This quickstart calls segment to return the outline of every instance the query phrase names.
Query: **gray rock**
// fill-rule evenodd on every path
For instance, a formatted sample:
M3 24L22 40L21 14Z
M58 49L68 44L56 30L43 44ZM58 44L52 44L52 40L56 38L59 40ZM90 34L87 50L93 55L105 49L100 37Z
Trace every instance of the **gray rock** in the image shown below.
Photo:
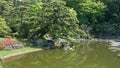
M24 45L22 44L14 44L12 47L15 49L19 49L24 48Z
M44 41L40 39L38 40L36 40L35 43L37 45L43 45Z
M3 49L7 50L11 50L15 49L11 46L5 46L5 48Z
M56 46L69 45L70 43L70 42L64 39L59 38L59 40L58 38L55 42L55 46Z

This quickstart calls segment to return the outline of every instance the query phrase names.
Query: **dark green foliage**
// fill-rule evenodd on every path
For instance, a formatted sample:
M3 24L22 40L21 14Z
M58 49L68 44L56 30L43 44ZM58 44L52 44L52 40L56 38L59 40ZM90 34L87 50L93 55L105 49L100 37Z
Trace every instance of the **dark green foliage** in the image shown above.
M39 13L42 18L42 20L38 23L41 25L42 25L40 29L32 35L32 37L34 36L38 36L42 37L46 34L48 34L54 38L61 38L74 37L79 35L84 36L85 36L84 30L83 32L79 27L77 23L78 23L78 21L76 15L77 15L75 11L72 9L65 6L65 2L61 1L53 1L51 2L44 3L41 11L42 15Z
M96 28L96 26L101 24L103 21L102 20L104 19L104 15L106 10L106 5L102 2L98 1L86 0L74 0L76 1L72 0L63 0L67 2L67 6L74 8L77 12L78 16L77 16L80 22L79 21L79 25L84 24L92 27L94 29L92 30L94 34L98 29L99 31L99 28Z
M92 35L101 37L102 36L120 36L120 1L118 0L0 0L0 14L1 18L5 19L7 27L11 29L13 35L20 37L26 38L36 36L42 37L46 34L48 34L53 37L55 38L62 37L60 38L79 36L86 36L85 32L87 31L85 30L81 30L80 27L83 23L84 24L88 26L93 28L92 29L90 32ZM1 31L5 31L3 28ZM8 32L9 34L9 31Z
M104 35L107 34L107 37L109 34L110 36L120 36L120 27L119 27L120 26L120 0L105 0L105 1L104 0L100 0L103 2L107 5L107 11L105 12L105 19L104 19L104 24L105 24L104 27L106 27L104 28L105 31L103 31L101 33L103 33ZM105 26L106 25L106 26ZM104 32L104 33L103 32Z

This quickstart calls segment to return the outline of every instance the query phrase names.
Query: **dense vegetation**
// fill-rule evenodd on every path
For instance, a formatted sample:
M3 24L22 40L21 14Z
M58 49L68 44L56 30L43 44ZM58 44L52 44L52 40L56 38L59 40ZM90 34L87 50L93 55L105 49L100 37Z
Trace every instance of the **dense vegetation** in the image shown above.
M118 0L0 0L0 36L9 35L9 34L17 37L28 38L38 37L42 37L46 35L52 36L54 38L59 38L78 37L76 38L83 37L87 37L85 36L90 34L89 33L94 37L103 37L116 36L116 37L120 36L120 1ZM81 26L84 25L86 26Z

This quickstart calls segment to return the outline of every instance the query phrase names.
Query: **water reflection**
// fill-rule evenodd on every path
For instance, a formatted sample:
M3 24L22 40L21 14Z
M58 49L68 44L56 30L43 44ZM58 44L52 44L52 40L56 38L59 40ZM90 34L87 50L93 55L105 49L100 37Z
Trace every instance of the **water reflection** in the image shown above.
M109 51L107 46L105 45L109 45L104 42L100 42L86 41L81 41L83 42L79 42L81 43L76 45L76 49L73 51L65 51L60 49L52 50L46 50L48 51L44 50L36 53L29 54L19 59L18 59L15 61L10 62L5 64L5 68L120 68L120 61L119 57L116 57L116 53L113 53Z

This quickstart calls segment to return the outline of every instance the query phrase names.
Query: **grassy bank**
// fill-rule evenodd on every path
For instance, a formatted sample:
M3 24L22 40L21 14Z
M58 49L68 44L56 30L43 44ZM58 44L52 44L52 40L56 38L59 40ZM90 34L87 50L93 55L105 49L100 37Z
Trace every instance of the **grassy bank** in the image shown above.
M26 47L21 49L15 50L9 50L11 51L7 50L0 50L0 60L3 60L10 57L23 54L33 52L43 50L39 48L37 48Z

